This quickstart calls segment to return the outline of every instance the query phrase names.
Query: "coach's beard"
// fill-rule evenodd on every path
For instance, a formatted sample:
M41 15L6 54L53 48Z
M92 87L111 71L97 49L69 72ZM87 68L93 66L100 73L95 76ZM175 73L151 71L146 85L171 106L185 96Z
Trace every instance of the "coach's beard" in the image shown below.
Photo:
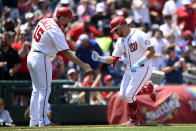
M119 37L123 37L123 33L119 34L118 32Z
M67 24L63 24L64 27L67 27L69 25Z

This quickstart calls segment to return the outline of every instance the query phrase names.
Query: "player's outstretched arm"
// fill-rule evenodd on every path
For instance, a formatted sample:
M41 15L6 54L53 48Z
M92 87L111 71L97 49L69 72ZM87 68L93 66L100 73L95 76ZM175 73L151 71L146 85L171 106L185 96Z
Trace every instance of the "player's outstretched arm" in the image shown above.
M113 64L114 62L114 58L111 56L101 56L95 51L93 51L91 55L92 59L95 61L96 61L108 64Z
M144 56L134 64L132 65L131 70L132 72L136 72L139 67L140 67L153 57L155 53L154 48L153 46L152 46L148 48L145 52Z
M76 56L69 50L65 50L64 52L68 59L72 61L76 64L83 68L85 71L92 69L91 68L89 64L84 63Z

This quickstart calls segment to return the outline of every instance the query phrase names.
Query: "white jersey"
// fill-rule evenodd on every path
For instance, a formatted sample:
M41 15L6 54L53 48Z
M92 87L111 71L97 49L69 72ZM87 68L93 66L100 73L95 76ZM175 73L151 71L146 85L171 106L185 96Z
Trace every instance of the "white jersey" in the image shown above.
M65 39L64 33L63 33L58 25L54 20L53 18L45 18L41 20L40 20L37 25L34 32L33 37L32 46L31 50L34 51L39 51L49 56L55 56L57 52L64 50L68 50L69 48L69 47Z
M117 57L121 57L122 55L127 59L128 63L128 65L126 66L130 67L140 59L144 56L144 54L148 47L152 46L149 40L148 39L147 35L142 31L138 29L131 29L131 31L126 37L121 39L121 38L117 40L116 46L112 54L112 56ZM145 62L145 66L150 64L151 63L150 59L146 64Z

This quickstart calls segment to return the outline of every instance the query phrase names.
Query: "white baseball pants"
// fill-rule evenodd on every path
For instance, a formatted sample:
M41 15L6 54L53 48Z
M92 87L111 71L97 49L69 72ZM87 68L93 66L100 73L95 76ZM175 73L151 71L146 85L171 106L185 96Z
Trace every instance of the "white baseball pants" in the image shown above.
M50 122L47 116L47 109L48 101L51 90L52 72L52 67L50 57L40 52L35 52L31 51L28 56L27 61L27 65L31 76L32 82L32 86L33 90L31 95L30 108L30 125L28 126L33 126L37 125L42 126L48 125Z
M121 98L122 99L126 100L128 103L132 103L136 101L136 96L138 93L149 79L150 79L152 72L152 68L149 64L149 66L146 66L139 68L138 69L136 72L131 72L131 69L130 68L126 70L126 71L123 77L121 84L120 90L120 94L119 94Z

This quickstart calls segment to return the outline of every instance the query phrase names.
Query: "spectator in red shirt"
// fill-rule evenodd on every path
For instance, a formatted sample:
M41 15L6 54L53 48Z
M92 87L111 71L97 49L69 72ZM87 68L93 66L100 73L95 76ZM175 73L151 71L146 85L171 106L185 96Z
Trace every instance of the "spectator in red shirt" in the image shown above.
M83 19L83 24L75 27L68 31L66 38L70 43L71 44L76 44L76 42L81 34L87 34L89 37L89 39L93 39L100 36L102 34L98 31L99 30L90 25L91 20L90 16L84 16Z
M191 5L191 1L189 0L182 0L182 2L183 6L177 9L176 13L178 20L178 24L179 28L183 31L187 30L191 30L193 32L195 31L194 26L194 10Z
M20 58L21 64L20 68L16 70L15 77L15 79L20 80L29 80L31 79L30 76L27 66L27 56L29 52L31 47L30 44L27 39L28 39L28 35L27 31L23 30L19 31L17 31L17 34L20 36L15 36L19 38L16 39L15 37L15 39L19 41L14 43L10 46L14 49L18 51L18 54ZM29 94L16 94L18 93L14 94L13 104L15 105L16 104L18 100L18 96L20 96L20 105L28 105L29 99Z
M30 80L30 76L27 66L27 56L29 52L31 47L30 44L27 39L28 39L28 33L24 30L23 29L20 33L19 37L19 41L12 44L11 47L16 50L17 50L21 61L21 67L17 70L16 71L16 79L21 80L26 80L26 79Z

